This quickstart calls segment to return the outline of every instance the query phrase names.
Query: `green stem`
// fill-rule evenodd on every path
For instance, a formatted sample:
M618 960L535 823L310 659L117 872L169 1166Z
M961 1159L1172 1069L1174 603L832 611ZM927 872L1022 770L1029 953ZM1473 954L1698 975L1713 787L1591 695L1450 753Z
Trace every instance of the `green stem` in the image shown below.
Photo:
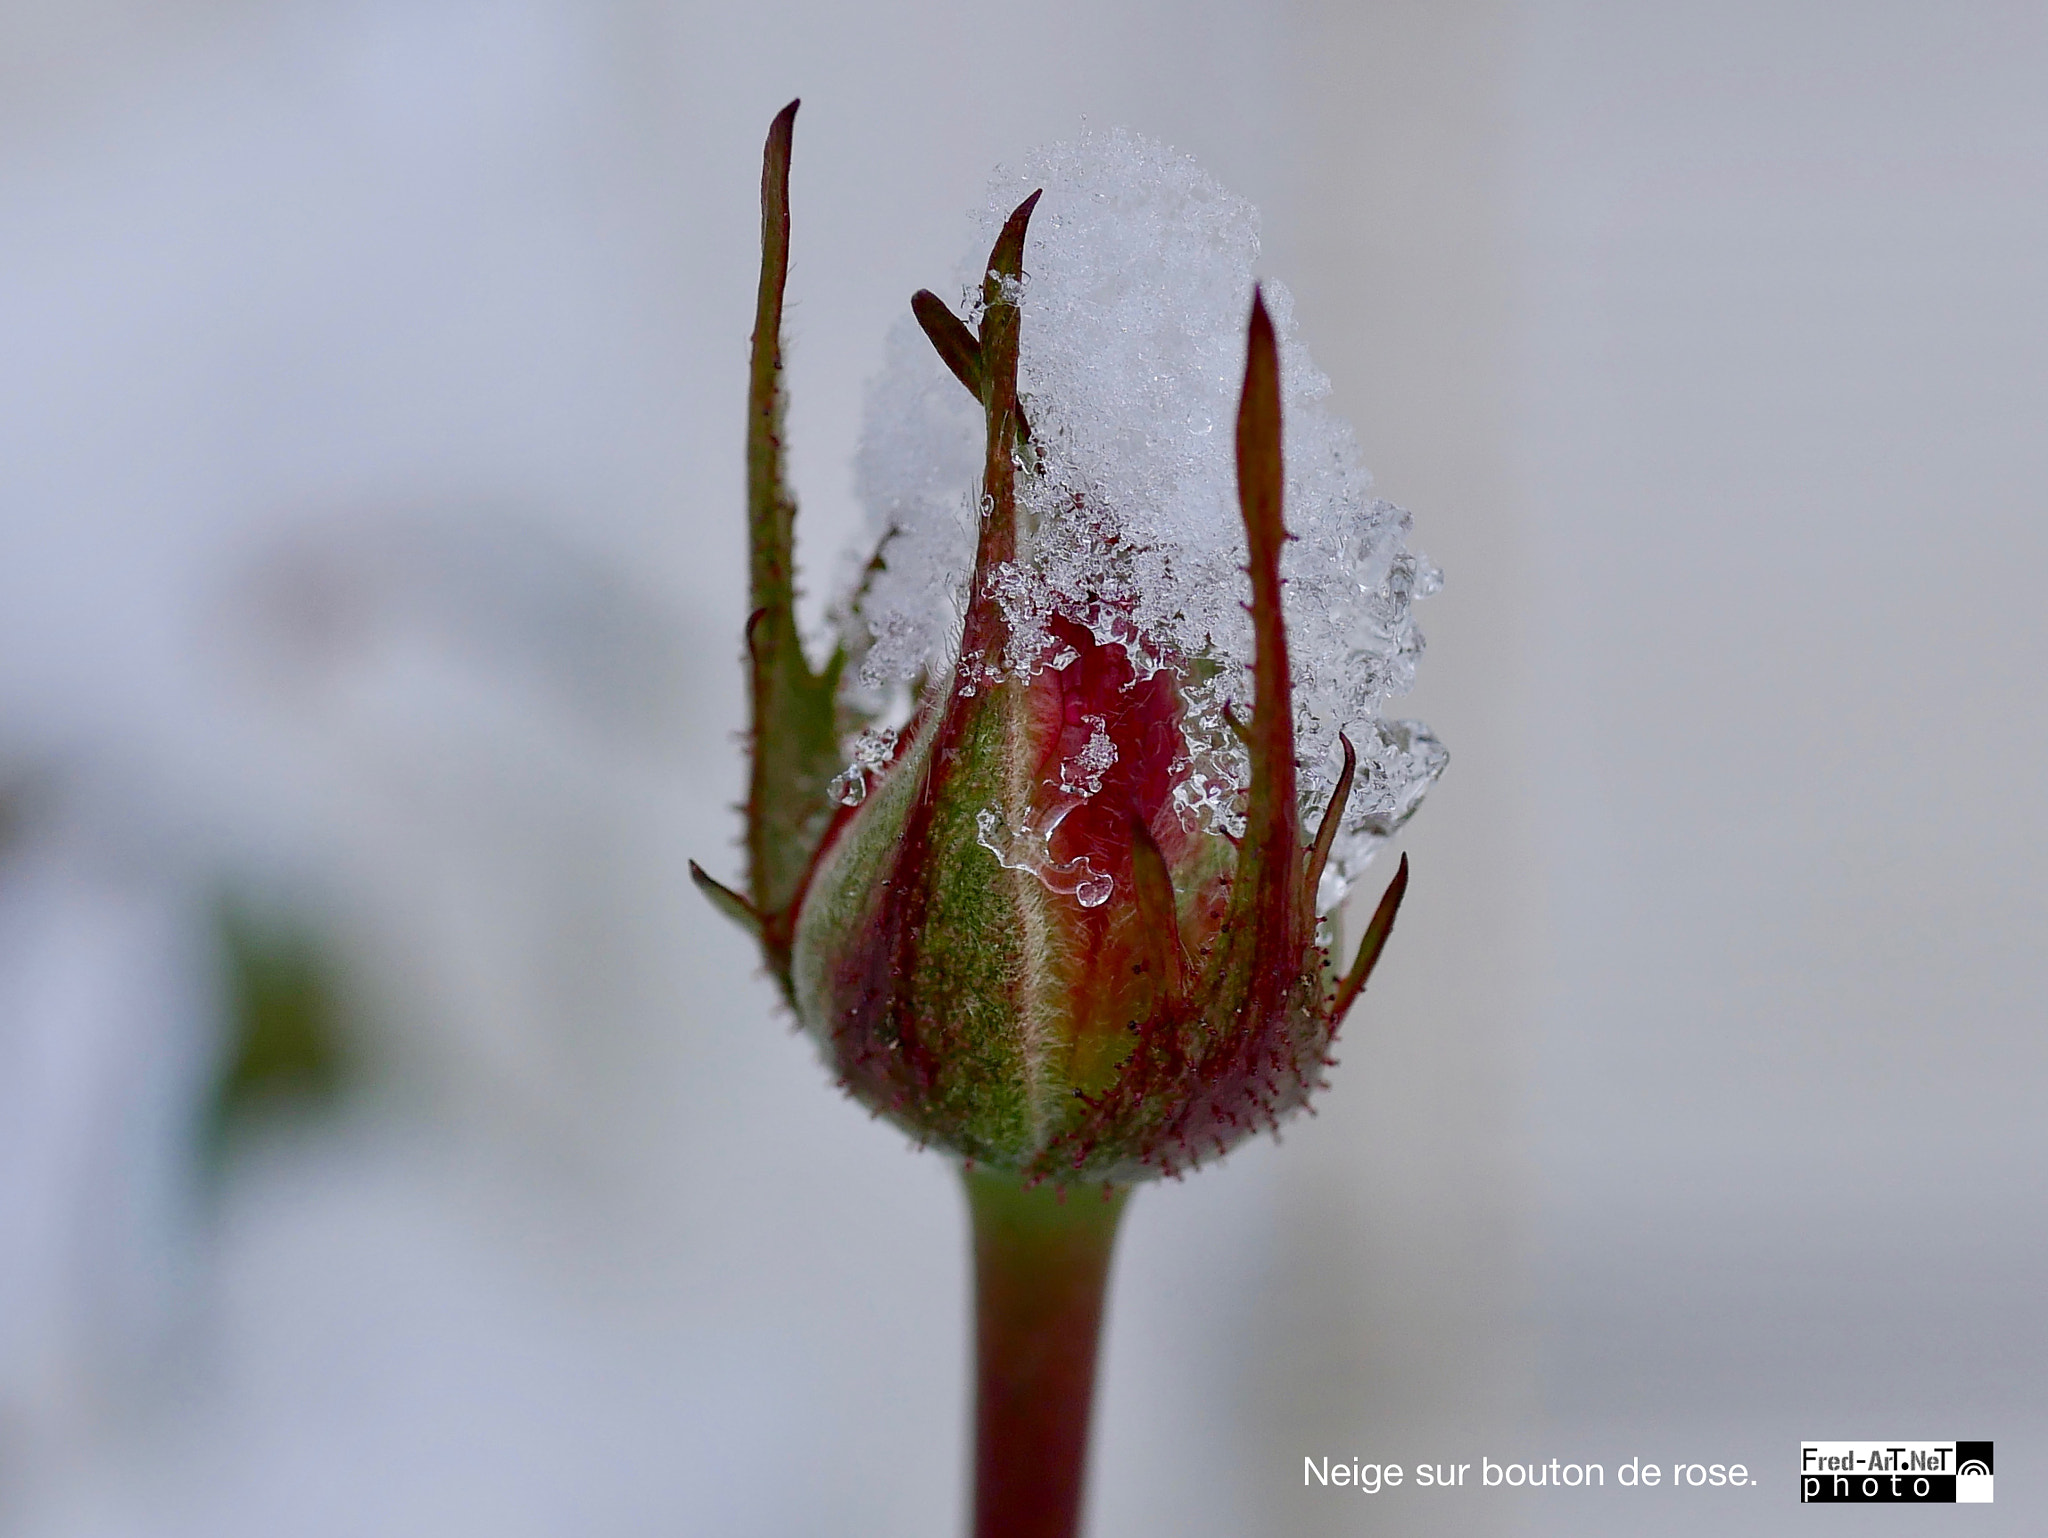
M975 1538L1075 1538L1079 1525L1098 1339L1112 1247L1128 1190L1083 1188L1062 1196L1046 1184L1027 1190L1015 1177L971 1170L965 1177L973 1224L976 1283L977 1348Z

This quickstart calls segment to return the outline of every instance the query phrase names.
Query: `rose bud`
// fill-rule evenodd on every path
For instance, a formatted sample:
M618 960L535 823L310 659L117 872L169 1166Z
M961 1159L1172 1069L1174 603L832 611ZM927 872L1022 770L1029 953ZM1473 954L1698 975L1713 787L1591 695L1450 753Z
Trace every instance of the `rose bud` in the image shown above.
M1406 688L1422 645L1408 610L1438 579L1402 546L1408 515L1368 497L1352 438L1317 403L1327 386L1294 342L1285 291L1252 286L1257 217L1186 161L1125 133L1089 137L1038 158L1027 197L1002 188L992 250L971 274L962 316L922 291L872 398L862 480L882 538L843 611L845 638L822 672L810 669L792 614L792 505L781 486L778 331L787 253L790 110L777 120L764 169L764 257L755 340L749 455L754 612L747 629L754 708L748 898L695 874L717 903L754 930L787 998L852 1094L920 1139L1026 1181L1128 1183L1193 1167L1301 1107L1323 1082L1331 1041L1380 954L1407 883L1405 859L1348 962L1334 954L1330 913L1369 856L1415 808L1446 756L1419 724L1380 720L1383 699Z

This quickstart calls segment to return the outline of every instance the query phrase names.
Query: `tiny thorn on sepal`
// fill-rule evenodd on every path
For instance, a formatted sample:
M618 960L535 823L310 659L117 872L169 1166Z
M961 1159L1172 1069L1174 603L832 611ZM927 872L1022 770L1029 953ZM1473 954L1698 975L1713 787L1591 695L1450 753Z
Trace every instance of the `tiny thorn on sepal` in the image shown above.
M693 881L719 911L739 925L758 940L762 926L759 914L746 899L709 876L693 859L690 870Z

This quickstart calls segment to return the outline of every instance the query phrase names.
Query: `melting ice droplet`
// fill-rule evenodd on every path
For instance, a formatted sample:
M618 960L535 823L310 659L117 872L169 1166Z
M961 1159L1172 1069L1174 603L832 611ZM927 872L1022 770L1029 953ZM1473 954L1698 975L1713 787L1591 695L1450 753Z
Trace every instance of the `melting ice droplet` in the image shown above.
M1084 855L1063 863L1052 858L1049 841L1074 802L1068 801L1058 805L1040 826L1038 819L1027 818L1022 828L1013 830L1003 812L990 806L977 813L977 842L994 856L1003 868L1031 873L1052 893L1074 896L1083 908L1096 908L1106 903L1114 891L1114 878L1097 871Z
M828 785L828 793L835 802L845 806L859 806L866 797L866 781L864 772L857 765L850 767L832 779Z
M849 767L829 782L828 793L834 801L846 806L859 806L866 797L868 776L886 768L894 755L898 735L894 728L866 728L854 739Z

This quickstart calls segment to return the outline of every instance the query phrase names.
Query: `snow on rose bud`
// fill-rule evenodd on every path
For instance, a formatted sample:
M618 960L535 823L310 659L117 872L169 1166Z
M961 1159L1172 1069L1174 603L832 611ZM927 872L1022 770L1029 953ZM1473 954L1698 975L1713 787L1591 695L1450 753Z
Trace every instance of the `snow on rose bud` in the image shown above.
M1185 160L1121 132L1054 149L1029 168L1051 191L1052 235L1041 263L1034 190L1003 217L959 315L925 290L871 404L864 478L882 539L843 609L845 637L821 673L810 669L793 618L792 504L781 486L779 322L788 255L787 175L794 103L771 129L763 173L763 253L750 414L752 774L748 804L749 897L692 872L713 901L752 930L789 1001L852 1094L920 1139L1028 1181L1127 1183L1186 1170L1303 1106L1323 1080L1331 1040L1379 957L1407 884L1405 858L1347 967L1331 956L1326 910L1443 769L1444 751L1418 723L1381 721L1379 701L1405 687L1421 645L1407 608L1436 575L1401 546L1408 515L1366 498L1351 438L1313 404L1326 385L1274 324L1290 315L1249 283L1256 219ZM1289 633L1308 636L1315 674L1298 683ZM1282 402L1308 440L1283 449ZM1309 539L1287 532L1294 505L1308 508Z

